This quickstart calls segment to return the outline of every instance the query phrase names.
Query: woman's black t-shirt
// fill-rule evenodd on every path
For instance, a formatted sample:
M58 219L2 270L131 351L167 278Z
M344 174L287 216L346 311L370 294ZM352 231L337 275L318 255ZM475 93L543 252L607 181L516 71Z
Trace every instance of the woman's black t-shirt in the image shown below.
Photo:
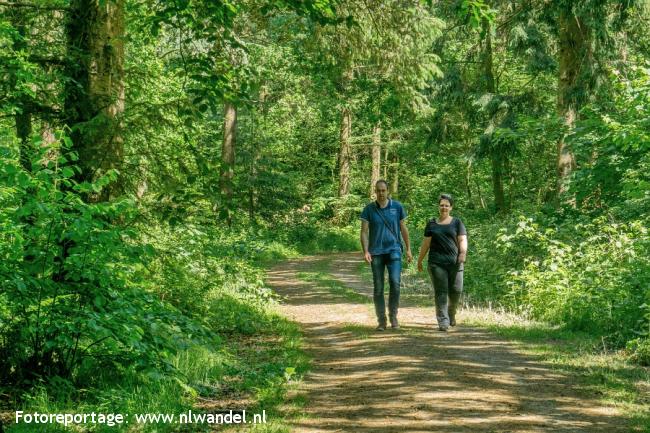
M438 224L434 218L428 222L424 232L424 237L431 237L431 241L428 259L428 264L443 264L441 265L455 264L459 253L457 241L457 236L463 235L467 235L466 228L460 219L452 217L452 221L448 224Z

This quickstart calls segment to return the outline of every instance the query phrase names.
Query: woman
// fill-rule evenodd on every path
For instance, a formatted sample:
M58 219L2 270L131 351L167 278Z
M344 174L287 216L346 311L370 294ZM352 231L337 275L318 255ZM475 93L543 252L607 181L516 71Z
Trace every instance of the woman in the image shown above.
M453 198L447 194L441 194L438 199L439 211L439 217L428 222L425 229L423 242L420 251L418 261L418 272L423 270L422 260L429 251L428 264L428 270L433 283L438 326L440 331L447 331L448 327L457 325L455 317L463 286L463 272L467 249L467 233L464 225L460 219L450 216L453 208Z

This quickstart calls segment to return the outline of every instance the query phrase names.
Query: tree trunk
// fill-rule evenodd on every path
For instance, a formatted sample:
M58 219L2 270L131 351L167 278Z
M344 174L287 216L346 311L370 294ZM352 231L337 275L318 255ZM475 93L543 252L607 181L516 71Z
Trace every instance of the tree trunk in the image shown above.
M559 21L559 63L557 109L568 131L574 127L580 107L585 98L588 91L583 69L592 63L593 55L591 44L590 30L587 23L573 13L569 7L561 11ZM575 166L575 157L565 140L567 135L563 135L559 140L557 146L557 167L558 181L557 190L558 194L566 193L567 181Z
M379 121L375 125L373 129L372 144L372 167L370 187L370 198L375 200L375 186L380 177L381 155L381 125Z
M250 174L249 195L248 199L249 203L248 216L249 214L249 222L254 225L255 222L255 214L256 192L253 183L257 175L257 171L256 166L258 159L258 153L255 149L255 154L252 159L250 170Z
M490 141L490 153L492 177L493 188L495 208L496 212L501 212L505 210L505 201L503 185L503 157L494 146L492 142L493 138L493 132L498 124L498 111L493 114L492 113L487 133ZM495 95L496 91L493 64L492 35L489 22L484 18L482 25L486 35L484 40L483 61L483 76L485 83L485 88L488 93Z
M59 152L53 145L57 140L55 134L55 129L52 116L42 116L41 121L40 133L41 141L41 146L48 148L48 151L41 162L46 166L49 161L53 161L58 158ZM61 11L52 11L52 17L55 22L65 22L65 14ZM52 96L58 93L56 82L51 82L46 87L46 92ZM56 44L56 39L53 34L49 33L43 36L46 44ZM49 75L56 73L56 68L51 63L44 66L45 73ZM57 100L52 107L54 111L62 111L60 103L57 98Z
M486 209L486 204L482 194L480 183L475 177L475 182L477 193L479 198L479 202L482 209Z
M66 28L68 41L68 54L65 110L67 123L72 129L73 150L78 153L81 172L78 181L92 181L103 175L109 170L122 167L124 155L119 116L124 112L124 14L125 0L71 0L68 20ZM120 193L120 184L114 182L97 195L87 198L92 201L108 200Z
M399 157L396 149L391 156L391 174L390 191L391 195L396 196L399 190Z
M32 128L32 114L30 108L30 104L29 97L21 93L16 100L16 104L19 108L18 112L14 115L16 135L19 140L19 160L23 168L27 171L31 171L31 159L33 155L33 148L31 140ZM26 26L25 22L26 18L21 11L16 11L12 16L11 22L20 37L14 39L13 46L13 50L17 53L27 49L26 38ZM10 73L8 78L9 84L9 88L15 89L18 79L14 73Z
M492 34L489 21L483 18L482 25L485 34L483 56L482 62L483 68L483 78L485 82L485 87L486 91L492 94L496 93L495 81L493 67Z
M513 175L512 164L510 158L505 158L503 162L503 166L504 172L508 179L508 199L507 208L512 210L513 204L513 197L515 190L516 185L515 184L515 176Z
M258 167L258 163L260 158L262 140L259 135L259 131L257 122L255 122L255 138L253 141L252 155L250 169L249 194L249 218L251 225L256 223L255 217L257 197ZM259 104L257 113L261 114L262 124L262 130L265 131L267 124L267 113L266 100L269 93L267 86L261 86L259 96Z
M220 183L221 192L225 200L230 201L233 195L233 185L234 173L237 120L237 108L231 103L226 103L224 107L225 118L224 119L224 131L222 145L221 160Z
M387 169L388 171L389 151L388 146L386 146L384 153L384 158L383 175L383 179L388 179L388 174Z
M493 188L495 200L495 208L496 212L501 212L505 210L505 199L503 187L503 167L502 162L497 155L492 155L491 160L492 174L492 178Z
M343 197L349 194L350 188L350 143L349 143L351 128L351 113L348 107L342 109L342 114L340 134L339 170L339 185L338 196Z
M470 208L474 208L472 196L471 183L472 173L471 169L472 163L472 159L468 157L466 160L467 161L466 166L464 181L465 181L465 186L467 194L467 202Z

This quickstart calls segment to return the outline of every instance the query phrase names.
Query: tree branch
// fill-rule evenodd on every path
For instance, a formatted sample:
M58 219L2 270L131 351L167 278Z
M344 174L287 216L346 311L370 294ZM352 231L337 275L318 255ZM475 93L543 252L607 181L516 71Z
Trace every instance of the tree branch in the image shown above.
M65 61L63 58L53 57L49 57L36 55L32 55L28 57L28 60L33 63L44 64L52 64L61 66L65 65Z

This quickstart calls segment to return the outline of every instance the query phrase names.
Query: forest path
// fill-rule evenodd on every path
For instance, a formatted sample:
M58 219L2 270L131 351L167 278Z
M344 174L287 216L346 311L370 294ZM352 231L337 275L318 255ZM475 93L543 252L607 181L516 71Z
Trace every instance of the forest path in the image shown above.
M293 422L293 432L361 432L376 433L409 432L619 432L629 431L617 408L604 406L596 396L579 387L577 379L557 371L530 355L523 354L516 343L502 339L481 328L463 326L463 320L469 313L458 314L459 325L446 334L436 330L433 309L407 305L400 309L400 330L374 331L375 321L371 298L371 280L360 275L360 253L310 257L284 262L268 271L268 282L282 298L280 312L300 324L304 332L306 351L313 361L312 367L294 396L304 402L304 414Z

